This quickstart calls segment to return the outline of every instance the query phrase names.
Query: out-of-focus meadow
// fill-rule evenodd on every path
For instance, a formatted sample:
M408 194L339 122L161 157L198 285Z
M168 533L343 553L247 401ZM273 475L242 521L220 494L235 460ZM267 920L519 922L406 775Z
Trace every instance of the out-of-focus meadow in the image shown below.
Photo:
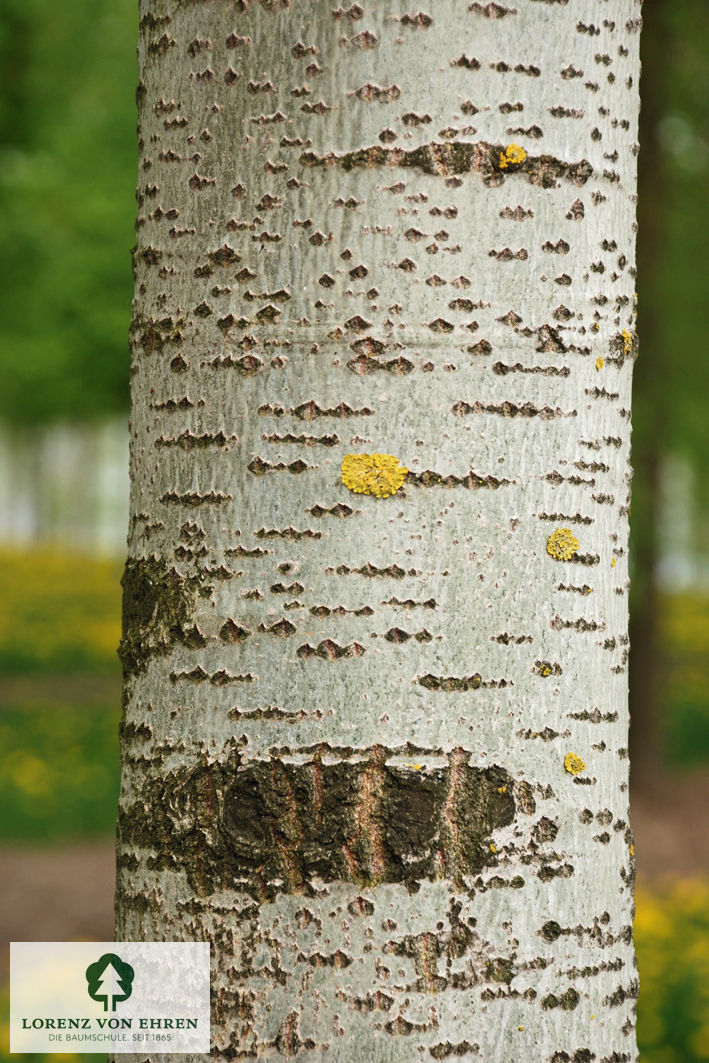
M25 937L110 937L110 852L118 789L120 575L126 523L128 331L136 163L134 98L137 19L134 0L0 0L0 64L4 85L0 106L0 205L4 219L4 281L0 291L0 918L8 933ZM709 550L706 543L709 364L704 324L703 262L709 234L706 204L709 169L709 6L702 0L645 4L639 257L640 357L635 369L633 537L632 757L639 767L631 798L643 830L639 847L636 934L641 986L637 1019L642 1063L696 1063L709 1059L709 871L692 831L704 816L696 803L709 792ZM0 1001L7 1012L7 956L0 963ZM660 845L659 816L676 849ZM5 1034L0 1030L0 1061L9 1058Z

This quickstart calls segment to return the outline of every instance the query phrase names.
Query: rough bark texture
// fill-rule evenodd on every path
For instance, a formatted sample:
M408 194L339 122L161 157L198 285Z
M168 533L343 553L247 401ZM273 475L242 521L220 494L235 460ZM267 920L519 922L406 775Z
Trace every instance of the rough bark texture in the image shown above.
M436 0L424 13L399 0L338 6L316 0L142 0L140 52L141 152L133 346L132 513L122 649L125 675L117 937L211 940L213 946L213 1058L401 1061L432 1059L619 1063L636 1059L633 1020L637 981L631 940L633 849L628 820L627 699L627 541L630 384L634 354L634 242L639 6L638 0ZM400 491L386 499L349 492L340 479L347 453L394 454L410 471ZM579 545L565 562L546 549L558 528L571 529Z

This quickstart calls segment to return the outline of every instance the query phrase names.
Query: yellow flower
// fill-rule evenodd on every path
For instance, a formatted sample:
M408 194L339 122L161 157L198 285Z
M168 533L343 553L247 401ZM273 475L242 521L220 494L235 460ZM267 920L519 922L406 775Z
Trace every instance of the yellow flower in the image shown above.
M401 465L395 456L384 454L347 454L342 461L342 482L354 493L371 494L381 498L385 498L397 492L402 485L409 470Z
M527 156L526 152L521 146L514 144L509 144L504 153L500 153L499 163L500 169L505 169L510 165L517 165L522 163Z
M547 551L554 559L562 561L569 561L579 546L579 542L569 528L558 528L555 532L550 535L547 542Z
M564 759L564 767L567 772L573 775L577 775L584 771L586 767L585 763L582 759L572 752L568 752Z

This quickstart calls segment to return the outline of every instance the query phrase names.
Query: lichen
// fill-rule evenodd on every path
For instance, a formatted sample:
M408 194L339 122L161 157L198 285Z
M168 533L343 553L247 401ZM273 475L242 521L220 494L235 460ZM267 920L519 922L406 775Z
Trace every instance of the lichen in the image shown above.
M370 494L380 498L385 498L396 493L400 489L409 470L400 464L397 458L390 454L347 454L342 461L342 482L355 493Z
M596 370L599 371L602 369L605 363L603 357L599 356L596 361L595 364Z
M631 354L633 346L633 338L630 332L626 329L624 329L621 334L623 341L623 352L626 357Z
M526 151L520 146L512 143L508 145L504 153L500 152L499 163L500 169L506 169L511 165L519 165L526 159L527 155Z
M579 547L579 542L570 529L566 528L557 528L549 537L547 543L547 551L550 556L559 561L567 561L571 559Z
M564 769L570 774L575 776L578 775L584 771L586 767L585 763L579 756L569 751L564 758Z

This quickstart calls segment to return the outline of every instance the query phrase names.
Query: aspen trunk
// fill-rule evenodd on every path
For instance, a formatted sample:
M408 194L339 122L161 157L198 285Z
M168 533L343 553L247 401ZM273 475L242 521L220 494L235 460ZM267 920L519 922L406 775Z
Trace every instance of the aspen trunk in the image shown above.
M628 822L627 695L627 538L631 370L634 357L634 271L639 2L635 0L436 0L424 14L397 0L338 5L320 0L141 0L140 164L133 328L132 515L124 591L125 710L118 857L117 938L212 941L214 1058L408 1062L433 1058L506 1063L633 1062L636 973L631 939L633 848ZM346 455L392 455L408 472L382 491L362 457L342 467Z

